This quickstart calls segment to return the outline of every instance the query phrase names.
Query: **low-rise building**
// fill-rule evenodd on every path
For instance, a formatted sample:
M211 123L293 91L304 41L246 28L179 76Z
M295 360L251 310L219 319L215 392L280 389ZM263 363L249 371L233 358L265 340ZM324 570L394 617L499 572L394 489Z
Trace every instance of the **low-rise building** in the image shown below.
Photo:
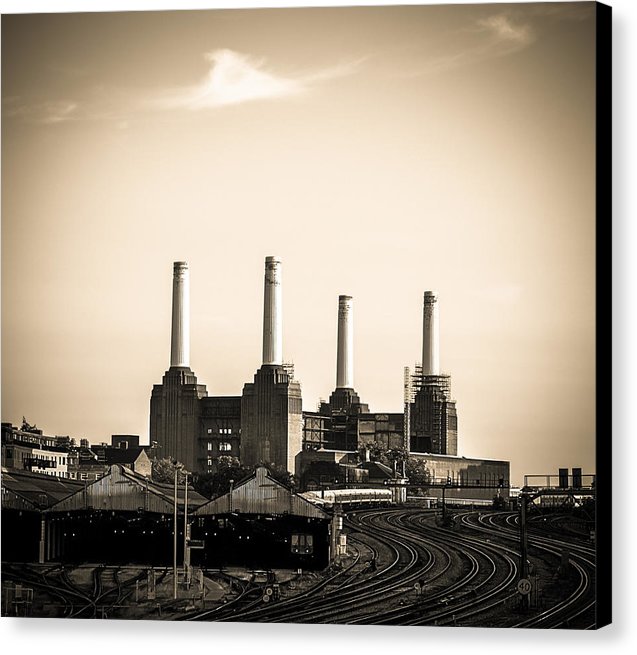
M24 421L20 429L9 423L2 423L1 453L3 466L9 469L25 470L57 477L67 478L69 452L67 447L60 444L57 437L43 435L42 431Z

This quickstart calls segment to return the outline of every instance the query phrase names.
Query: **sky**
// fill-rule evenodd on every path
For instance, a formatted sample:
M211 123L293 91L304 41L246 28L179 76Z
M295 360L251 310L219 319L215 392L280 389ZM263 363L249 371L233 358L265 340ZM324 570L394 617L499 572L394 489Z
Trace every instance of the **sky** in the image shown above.
M118 433L140 434L147 443L150 392L169 366L172 263L187 260L191 277L191 367L211 395L238 395L260 365L264 257L279 255L283 268L284 358L294 363L307 411L335 387L338 294L355 298L355 389L373 411L402 412L403 368L420 360L422 344L422 296L427 289L439 292L442 370L450 374L459 417L459 455L511 460L512 483L521 483L523 474L555 474L560 466L595 472L595 148L594 3L572 3L151 12L2 16L2 420L19 424L23 415L46 432L101 442Z

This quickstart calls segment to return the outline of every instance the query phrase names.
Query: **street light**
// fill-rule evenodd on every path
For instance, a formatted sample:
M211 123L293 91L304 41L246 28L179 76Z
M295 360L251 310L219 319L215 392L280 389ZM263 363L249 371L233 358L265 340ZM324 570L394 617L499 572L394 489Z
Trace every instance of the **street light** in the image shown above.
M190 563L188 543L188 479L189 471L184 470L185 481L184 496L184 547L183 556L184 578L186 585L188 585L190 578L189 571L190 567Z
M173 596L176 601L177 597L177 532L178 510L177 502L178 480L178 473L184 466L175 460L173 460L174 470L174 524L173 547Z

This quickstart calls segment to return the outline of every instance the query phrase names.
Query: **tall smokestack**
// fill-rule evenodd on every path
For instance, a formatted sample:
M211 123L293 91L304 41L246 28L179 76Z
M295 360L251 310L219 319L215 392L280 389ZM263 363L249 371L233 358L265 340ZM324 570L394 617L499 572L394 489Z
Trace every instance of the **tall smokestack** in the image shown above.
M437 300L437 294L432 291L424 291L424 298L423 325L423 338L422 371L423 375L440 375L439 356L439 316Z
M282 299L281 276L281 262L278 257L270 256L265 258L264 312L263 337L263 365L282 365Z
M353 362L353 301L351 296L339 295L338 322L337 359L337 373L336 388L344 388L353 389L353 373L354 369Z
M187 262L175 262L173 276L172 321L171 348L171 367L189 367L189 322L190 316L189 293L189 271Z

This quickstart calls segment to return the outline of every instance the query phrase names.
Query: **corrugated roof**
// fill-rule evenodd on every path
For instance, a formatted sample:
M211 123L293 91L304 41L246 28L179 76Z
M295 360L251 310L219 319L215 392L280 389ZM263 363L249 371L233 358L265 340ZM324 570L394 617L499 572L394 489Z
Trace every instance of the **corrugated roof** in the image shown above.
M119 463L110 467L109 472L101 478L83 487L51 508L52 512L71 511L84 511L88 509L115 511L136 511L141 508L148 512L163 513L170 513L174 511L174 485L157 483L128 469ZM188 494L188 508L197 507L208 500L199 494L189 485ZM179 510L183 512L184 504L184 484L178 484L177 505Z
M249 514L286 514L311 518L328 519L329 515L273 478L265 467L258 467L254 474L240 483L231 491L199 507L193 514L198 515L207 515L226 514L234 512Z
M16 499L21 499L23 503L22 509L46 509L85 487L83 483L53 476L12 469L2 467L1 483L3 491L2 502L2 507L14 507ZM15 496L13 500L9 495Z

